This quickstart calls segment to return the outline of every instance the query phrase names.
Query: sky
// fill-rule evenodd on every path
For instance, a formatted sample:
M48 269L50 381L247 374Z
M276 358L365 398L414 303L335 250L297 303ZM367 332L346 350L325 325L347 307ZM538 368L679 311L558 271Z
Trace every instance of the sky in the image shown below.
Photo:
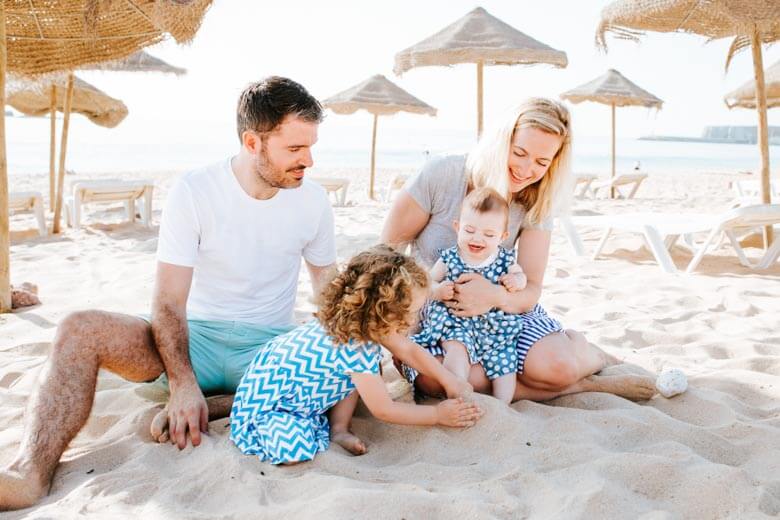
M754 77L750 52L739 53L727 74L724 69L729 39L707 43L703 37L680 34L647 34L639 44L608 37L609 52L605 54L594 45L600 10L609 2L597 0L498 1L426 0L381 2L344 0L279 2L260 2L253 0L215 0L195 38L188 46L168 41L147 50L160 58L189 70L184 77L137 73L83 72L78 75L127 104L130 114L120 126L110 131L73 119L83 139L164 142L176 144L215 142L239 145L234 130L236 98L247 83L269 75L285 75L299 82L321 100L379 73L439 110L437 117L403 114L380 119L383 137L401 143L411 140L471 136L476 130L476 72L474 64L412 69L399 78L392 73L394 54L435 33L478 6L526 34L568 55L569 67L560 70L546 65L485 67L484 79L486 126L506 108L531 95L554 97L613 68L666 102L660 111L637 108L617 109L618 134L625 139L648 134L698 136L706 125L755 125L755 111L726 109L723 94ZM586 102L572 107L575 136L607 136L610 131L609 107ZM370 133L371 116L363 112L348 116L329 114L321 129L321 143ZM780 59L780 48L765 47L765 67ZM770 111L769 124L780 124L780 113Z

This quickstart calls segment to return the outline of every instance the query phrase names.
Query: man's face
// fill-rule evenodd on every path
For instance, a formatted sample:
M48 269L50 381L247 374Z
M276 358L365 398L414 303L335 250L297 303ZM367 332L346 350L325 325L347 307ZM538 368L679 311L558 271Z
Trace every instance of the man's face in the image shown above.
M311 167L313 163L311 148L317 140L318 123L304 121L296 116L292 115L286 117L283 121L274 131L263 136L259 152L255 154L255 172L267 184L271 187L285 189L296 188L301 185L305 169Z

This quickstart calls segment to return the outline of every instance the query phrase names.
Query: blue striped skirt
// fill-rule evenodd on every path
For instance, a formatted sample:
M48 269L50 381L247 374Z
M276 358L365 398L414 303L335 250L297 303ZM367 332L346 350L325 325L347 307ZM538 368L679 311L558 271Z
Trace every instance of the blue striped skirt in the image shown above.
M518 342L516 346L518 359L518 364L517 373L522 374L523 372L525 359L531 347L542 338L550 334L563 331L563 327L559 321L549 316L538 303L533 309L520 315L523 319L523 327L518 337ZM416 370L402 363L402 374L412 385L418 374ZM426 348L433 356L444 356L444 349L439 345L435 346Z

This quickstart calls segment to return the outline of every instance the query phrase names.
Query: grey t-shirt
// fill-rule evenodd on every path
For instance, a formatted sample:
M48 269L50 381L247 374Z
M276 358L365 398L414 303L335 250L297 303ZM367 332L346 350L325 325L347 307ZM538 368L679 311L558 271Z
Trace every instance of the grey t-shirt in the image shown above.
M412 252L417 259L429 267L435 263L441 251L456 245L457 235L452 223L459 218L461 206L466 194L469 179L465 167L466 155L449 155L434 158L428 161L417 175L411 178L404 187L405 191L418 203L423 210L430 214L429 222L412 243ZM502 246L508 249L512 249L523 227L534 227L524 224L526 210L518 203L513 201L510 205L508 235ZM550 222L546 222L538 228L551 229Z

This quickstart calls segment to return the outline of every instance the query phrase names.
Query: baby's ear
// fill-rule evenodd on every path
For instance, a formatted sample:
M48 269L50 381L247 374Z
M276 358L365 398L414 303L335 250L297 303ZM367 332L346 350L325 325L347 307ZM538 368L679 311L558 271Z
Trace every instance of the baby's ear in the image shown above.
M502 240L502 242L508 238L509 234L509 232L505 230L502 234L501 242Z

